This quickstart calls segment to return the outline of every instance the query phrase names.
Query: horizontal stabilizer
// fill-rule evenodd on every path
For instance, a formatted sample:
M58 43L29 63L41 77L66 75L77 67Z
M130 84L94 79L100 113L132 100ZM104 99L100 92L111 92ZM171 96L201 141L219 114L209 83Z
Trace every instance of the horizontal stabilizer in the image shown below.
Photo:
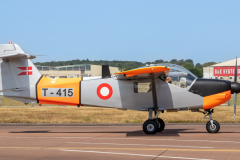
M14 54L10 54L0 55L0 59L1 58L4 60L18 59L22 58L23 59L32 59L36 58L36 57L29 54L23 53L12 53Z
M0 44L0 58L1 58L5 61L7 61L13 59L33 59L37 57L34 56L26 53L16 44Z

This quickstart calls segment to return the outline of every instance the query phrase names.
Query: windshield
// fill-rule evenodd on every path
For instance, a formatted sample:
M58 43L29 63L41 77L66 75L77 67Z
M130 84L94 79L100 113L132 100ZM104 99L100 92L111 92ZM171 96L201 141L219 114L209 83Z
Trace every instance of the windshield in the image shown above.
M170 68L169 75L168 73L167 77L171 77L172 81L172 84L176 85L180 87L185 88L189 86L191 86L192 83L197 77L192 73L188 70L178 65L174 64L164 63L160 63L162 64L155 64L155 66L166 66Z

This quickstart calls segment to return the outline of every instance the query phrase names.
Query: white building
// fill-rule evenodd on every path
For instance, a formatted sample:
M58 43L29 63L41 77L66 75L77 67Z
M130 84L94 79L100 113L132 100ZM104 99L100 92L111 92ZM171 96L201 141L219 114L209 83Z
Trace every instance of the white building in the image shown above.
M231 60L220 63L206 67L203 67L203 78L220 79L232 81L234 80L235 67L236 63L236 59L232 59L234 60ZM238 66L237 69L238 73L237 76L237 81L240 81L240 58L238 58L237 61Z
M102 66L100 65L95 65L85 64L81 64L83 65L78 65L60 66L56 67L42 66L36 66L40 73L47 77L54 79L63 78L67 78L84 77L88 77L101 76L102 72ZM112 75L114 75L114 73L120 72L119 68L117 67L109 67L111 76Z

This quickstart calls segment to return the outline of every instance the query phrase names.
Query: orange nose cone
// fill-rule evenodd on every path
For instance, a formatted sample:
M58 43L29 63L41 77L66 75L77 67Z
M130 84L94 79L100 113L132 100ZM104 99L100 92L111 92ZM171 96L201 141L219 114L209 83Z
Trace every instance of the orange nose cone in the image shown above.
M203 108L204 109L209 109L219 105L226 102L227 101L231 98L231 90L227 91L216 94L204 97Z

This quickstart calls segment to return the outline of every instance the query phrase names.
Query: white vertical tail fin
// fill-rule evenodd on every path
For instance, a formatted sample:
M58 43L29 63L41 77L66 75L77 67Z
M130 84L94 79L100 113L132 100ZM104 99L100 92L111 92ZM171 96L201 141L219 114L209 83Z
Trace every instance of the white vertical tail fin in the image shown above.
M31 61L30 59L32 59L36 57L24 52L17 44L0 44L0 89L3 96L6 96L12 98L21 98L35 100L36 98L36 90L35 86L38 80L40 79L41 75L40 73Z

